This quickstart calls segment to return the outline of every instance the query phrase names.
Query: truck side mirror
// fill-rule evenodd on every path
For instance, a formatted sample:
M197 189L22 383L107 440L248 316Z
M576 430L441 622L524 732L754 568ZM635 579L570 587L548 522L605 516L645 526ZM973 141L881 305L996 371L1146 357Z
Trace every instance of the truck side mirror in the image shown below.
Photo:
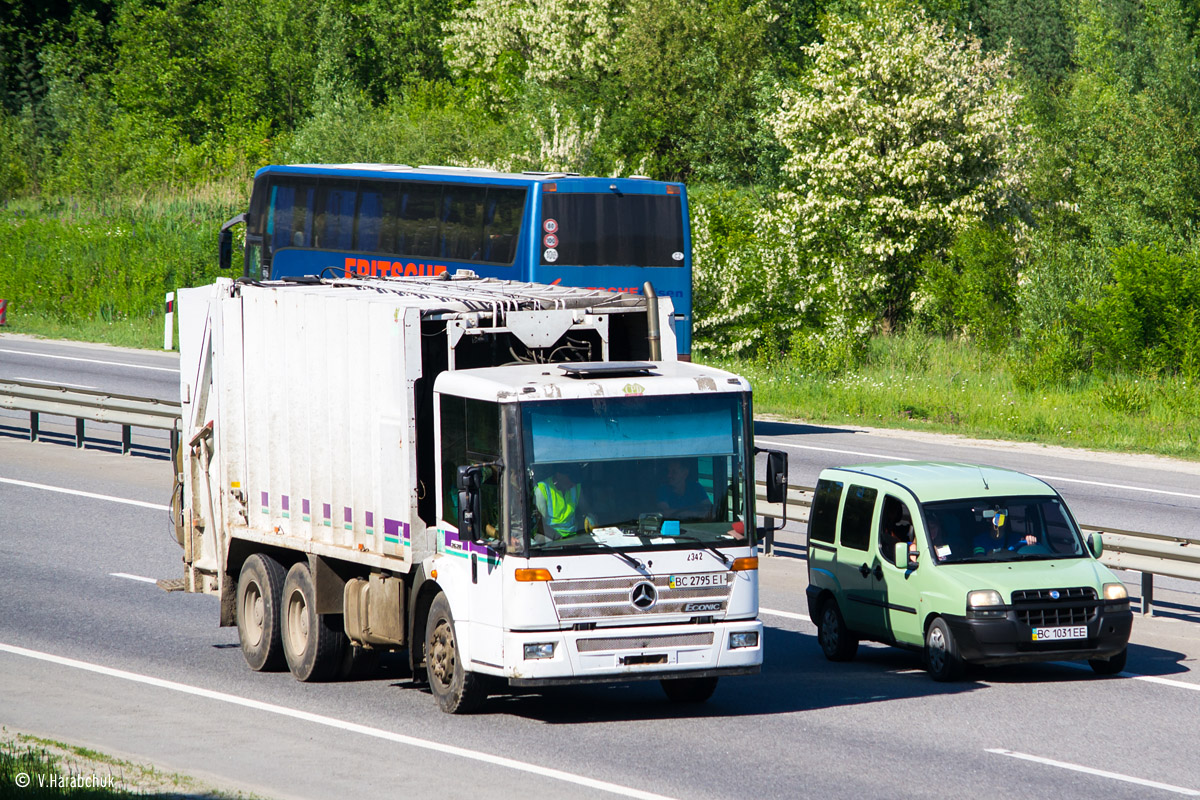
M475 542L480 540L480 527L482 516L481 485L482 465L458 466L456 483L458 491L458 526L460 539Z
M788 455L781 451L767 451L766 497L769 503L786 503L788 475Z
M1089 549L1096 558L1100 557L1103 551L1103 539L1101 534L1097 532L1088 535L1087 542Z

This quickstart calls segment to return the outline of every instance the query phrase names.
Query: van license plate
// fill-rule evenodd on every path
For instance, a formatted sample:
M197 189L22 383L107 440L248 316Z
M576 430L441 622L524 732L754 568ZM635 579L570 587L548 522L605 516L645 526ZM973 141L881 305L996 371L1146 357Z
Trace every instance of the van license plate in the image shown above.
M1086 626L1070 626L1066 627L1058 627L1032 628L1032 641L1038 641L1083 639L1087 639L1087 630Z

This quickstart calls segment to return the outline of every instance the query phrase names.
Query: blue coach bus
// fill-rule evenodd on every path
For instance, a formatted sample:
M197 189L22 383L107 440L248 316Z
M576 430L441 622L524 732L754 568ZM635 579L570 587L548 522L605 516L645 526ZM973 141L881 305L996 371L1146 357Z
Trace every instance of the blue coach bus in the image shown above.
M597 178L564 173L503 173L482 169L398 165L348 164L330 165L265 166L256 173L248 212L226 222L221 231L221 266L228 268L232 258L232 226L246 223L245 276L256 279L276 279L300 275L351 276L432 275L466 268L482 276L637 293L648 280L658 295L672 298L679 354L686 358L691 350L691 247L686 190L682 184L638 178Z

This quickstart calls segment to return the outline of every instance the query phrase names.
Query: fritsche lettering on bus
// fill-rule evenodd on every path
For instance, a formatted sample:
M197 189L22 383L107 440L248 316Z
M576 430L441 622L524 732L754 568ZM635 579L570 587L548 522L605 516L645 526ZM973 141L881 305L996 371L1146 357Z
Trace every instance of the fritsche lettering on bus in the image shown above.
M353 273L362 276L366 275L377 276L432 276L447 272L447 267L443 265L421 264L414 262L379 260L371 260L348 257L345 260L345 277L351 277Z

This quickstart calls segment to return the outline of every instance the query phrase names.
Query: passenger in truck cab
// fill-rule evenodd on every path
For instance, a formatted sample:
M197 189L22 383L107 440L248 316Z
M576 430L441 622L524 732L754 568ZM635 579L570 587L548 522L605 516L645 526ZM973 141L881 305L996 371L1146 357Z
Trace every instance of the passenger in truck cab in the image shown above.
M677 458L667 462L666 471L666 482L658 488L656 497L658 510L665 518L692 521L710 520L714 505L694 475L694 471L689 459Z

